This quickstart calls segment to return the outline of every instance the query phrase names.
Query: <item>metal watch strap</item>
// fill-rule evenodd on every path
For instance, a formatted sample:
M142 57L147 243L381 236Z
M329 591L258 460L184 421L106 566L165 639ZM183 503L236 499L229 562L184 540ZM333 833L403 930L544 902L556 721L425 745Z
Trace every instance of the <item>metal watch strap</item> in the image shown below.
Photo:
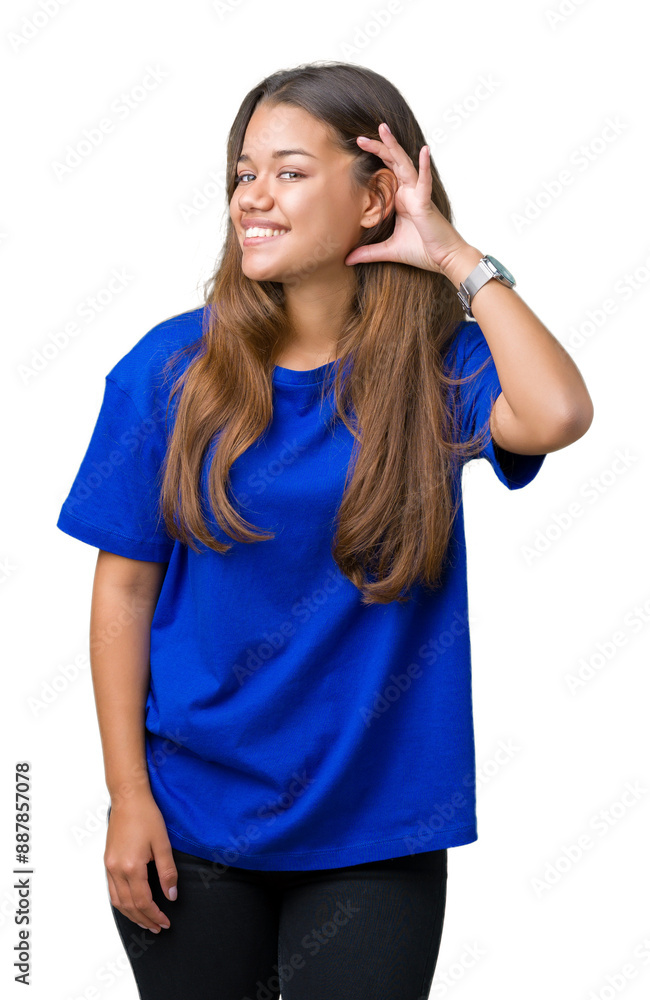
M493 262L491 256L487 255L482 258L464 281L460 285L460 289L457 294L467 314L472 318L471 303L478 290L491 279L495 278L508 287L514 287L515 281L508 278ZM501 262L496 262L502 268Z

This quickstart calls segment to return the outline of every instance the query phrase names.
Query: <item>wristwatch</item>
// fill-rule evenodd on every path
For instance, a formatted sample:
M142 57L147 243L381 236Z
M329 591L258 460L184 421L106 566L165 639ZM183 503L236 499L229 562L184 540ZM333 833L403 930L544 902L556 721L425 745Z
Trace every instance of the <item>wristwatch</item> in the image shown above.
M474 318L470 306L472 300L480 288L491 279L495 278L507 287L514 287L516 283L512 274L494 257L490 255L485 255L467 277L460 285L460 289L457 293L465 311L469 317Z

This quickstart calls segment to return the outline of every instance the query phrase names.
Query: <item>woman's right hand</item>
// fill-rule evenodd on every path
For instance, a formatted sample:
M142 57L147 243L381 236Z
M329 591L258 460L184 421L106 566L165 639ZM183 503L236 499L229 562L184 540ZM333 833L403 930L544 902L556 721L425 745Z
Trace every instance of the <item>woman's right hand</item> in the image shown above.
M159 934L161 927L169 927L171 921L154 902L148 880L147 863L154 860L162 889L166 896L176 898L177 872L164 819L150 790L111 803L104 860L112 905L132 921Z

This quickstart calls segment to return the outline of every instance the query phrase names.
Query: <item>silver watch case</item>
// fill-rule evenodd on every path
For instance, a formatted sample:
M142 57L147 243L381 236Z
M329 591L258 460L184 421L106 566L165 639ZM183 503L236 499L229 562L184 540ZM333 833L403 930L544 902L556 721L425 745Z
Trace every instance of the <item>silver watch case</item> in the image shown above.
M507 287L514 287L516 283L513 275L492 255L485 255L462 283L457 294L468 316L474 318L470 307L472 300L480 288L494 277Z

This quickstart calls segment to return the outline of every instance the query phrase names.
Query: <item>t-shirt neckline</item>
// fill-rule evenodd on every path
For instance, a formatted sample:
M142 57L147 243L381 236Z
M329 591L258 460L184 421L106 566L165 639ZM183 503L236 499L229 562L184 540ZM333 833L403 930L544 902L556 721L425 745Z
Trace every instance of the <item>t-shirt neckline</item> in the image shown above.
M277 384L287 384L291 385L308 384L315 384L324 381L330 368L332 373L336 371L340 359L333 361L313 369L303 370L295 370L276 365L273 370L273 382Z

